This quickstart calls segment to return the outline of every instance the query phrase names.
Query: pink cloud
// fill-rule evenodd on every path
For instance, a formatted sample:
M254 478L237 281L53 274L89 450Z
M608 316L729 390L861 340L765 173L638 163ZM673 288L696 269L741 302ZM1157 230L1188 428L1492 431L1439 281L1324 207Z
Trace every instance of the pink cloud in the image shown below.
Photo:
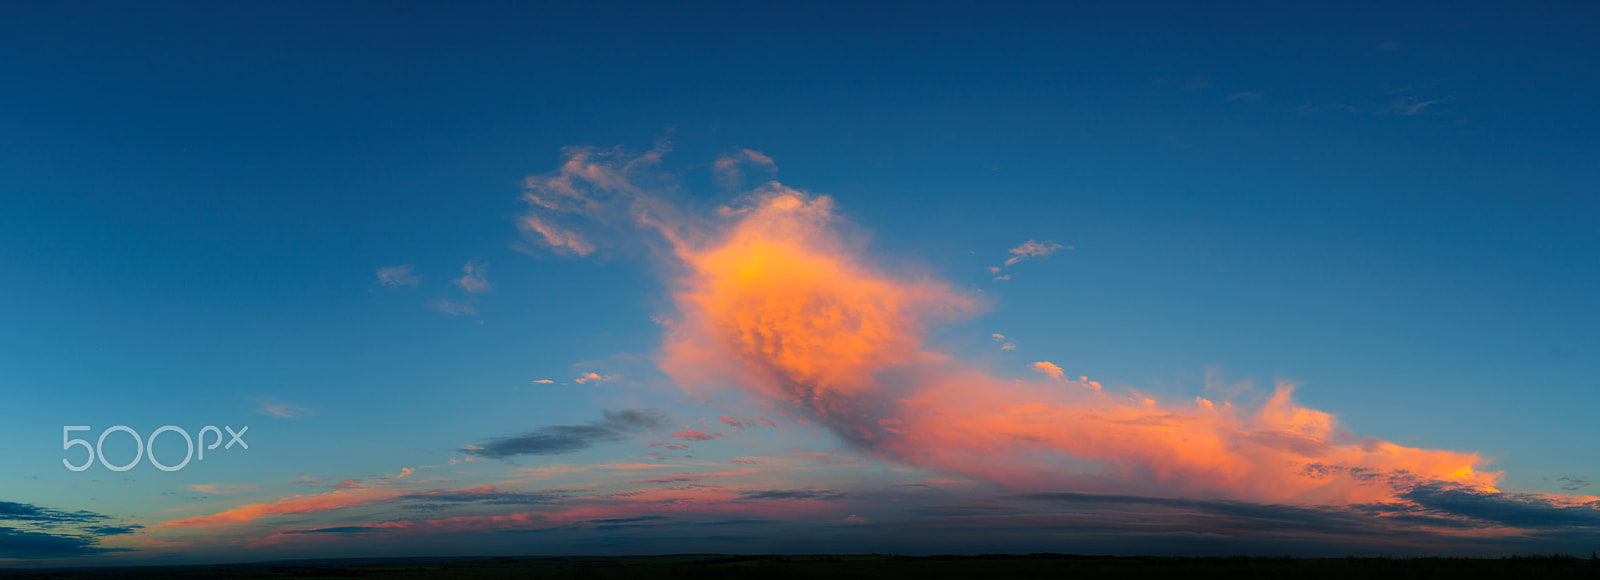
M1030 240L1021 245L1007 251L1014 256L1004 262L1005 266L1010 266L1027 259L1034 257L1045 257L1065 247L1061 245L1053 242L1046 242L1042 243Z
M670 437L681 439L696 441L704 441L717 439L724 436L719 433L711 433L704 431L698 431L690 429L682 429L672 433Z

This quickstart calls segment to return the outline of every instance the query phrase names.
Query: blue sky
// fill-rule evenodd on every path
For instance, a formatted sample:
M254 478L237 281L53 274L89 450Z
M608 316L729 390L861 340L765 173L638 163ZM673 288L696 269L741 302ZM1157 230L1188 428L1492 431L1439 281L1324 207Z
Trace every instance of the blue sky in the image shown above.
M911 288L932 280L973 308L918 329L920 347L998 381L1040 381L1034 362L1175 408L1200 396L1261 408L1278 382L1295 383L1298 405L1337 416L1339 432L1419 449L1479 454L1498 492L1413 481L1386 500L1425 511L1440 494L1591 511L1599 456L1588 417L1600 406L1597 186L1593 7L1573 3L1533 7L1453 3L1319 7L1254 2L1219 9L1177 4L744 4L536 6L523 3L163 4L55 3L0 8L0 265L9 312L0 328L0 501L52 512L0 509L0 563L241 560L259 553L310 554L303 544L260 542L301 530L406 525L446 552L529 553L526 547L426 525L394 495L369 495L360 506L254 519L217 544L177 536L165 523L327 492L444 493L488 484L502 494L535 493L572 482L517 479L540 467L661 464L640 472L715 472L758 463L774 470L721 491L774 506L768 520L846 542L785 545L769 532L668 547L681 521L663 519L646 540L594 527L634 512L621 505L578 530L540 528L574 552L847 550L863 541L906 552L963 548L896 533L940 500L1012 501L1022 516L1058 514L1024 493L1103 493L1076 478L1018 483L967 464L853 439L829 406L788 406L747 375L718 396L674 366L673 346L714 338L673 333L698 319L682 296L703 248L672 248L619 207L557 215L600 246L581 256L520 225L537 212L527 179L553 177L585 147L630 183L629 203L661 203L714 238L739 228L715 208L760 200L832 198L832 225L807 235L849 237L847 260ZM164 425L249 427L250 449L222 452L177 472L63 469L60 427L128 425L144 436ZM1287 536L1236 534L1218 547L1165 543L1104 526L1095 538L1038 546L987 527L985 551L1345 553L1376 549L1356 542L1302 545ZM1213 502L1249 499L1145 478L1126 465L1069 448L1046 451L1070 472L1131 478L1138 498L1079 502L1221 513ZM467 447L526 434L562 440L627 408L660 414L573 452L486 457ZM901 485L927 485L923 509L825 521L777 509L799 500L850 512ZM380 554L422 540L332 532L334 555ZM1591 545L1600 519L1587 512L1527 547ZM1461 538L1426 536L1416 553L1490 551ZM1282 499L1269 506L1347 514L1350 501ZM990 273L1032 241L1062 247ZM509 517L520 503L488 503L454 516ZM415 283L382 284L377 271L407 265ZM654 457L649 442L682 440L694 446ZM65 525L143 528L70 534ZM399 474L436 465L425 484ZM743 427L758 416L788 427ZM585 195L623 195L597 182Z

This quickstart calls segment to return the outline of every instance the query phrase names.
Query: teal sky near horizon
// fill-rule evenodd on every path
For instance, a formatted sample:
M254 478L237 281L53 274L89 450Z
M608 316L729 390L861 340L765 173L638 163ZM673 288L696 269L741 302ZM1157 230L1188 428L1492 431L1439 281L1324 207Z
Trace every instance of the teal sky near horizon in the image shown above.
M1600 253L1595 6L1450 3L1324 7L1256 2L1208 9L1176 3L1084 4L535 5L522 3L144 4L80 2L0 7L0 260L10 312L0 330L0 565L185 562L409 554L424 544L442 555L755 551L1494 554L1600 546L1600 498L1596 498ZM248 449L215 449L180 470L66 470L84 451L60 449L66 425L93 443L107 427L248 427ZM111 434L107 461L132 461L131 442ZM181 457L181 438L163 434L154 455ZM1294 408L1276 406L1277 384L1293 384ZM1265 526L1242 505L1286 512ZM1516 531L1496 544L1470 533L1489 529ZM1381 441L1442 456L1373 450ZM1201 451L1197 433L1226 443Z

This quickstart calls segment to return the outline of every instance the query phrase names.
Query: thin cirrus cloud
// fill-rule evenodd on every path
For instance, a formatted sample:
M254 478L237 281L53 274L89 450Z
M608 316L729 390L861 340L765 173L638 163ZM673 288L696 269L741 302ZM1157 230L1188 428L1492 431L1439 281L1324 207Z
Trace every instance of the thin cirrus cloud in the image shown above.
M505 459L521 455L553 455L573 453L592 447L599 443L622 441L634 435L661 429L666 423L666 417L657 410L640 410L604 411L602 421L592 421L582 425L565 425L545 427L522 435L490 439L479 445L470 446L459 451L467 455L495 459Z
M260 488L258 484L228 484L210 483L208 484L192 484L187 486L189 490L216 495L223 495L254 491Z
M758 151L750 149L742 149L733 153L723 153L713 164L713 169L719 183L731 189L744 185L744 168L749 167L770 174L775 173L777 169L775 162L768 156Z
M271 399L260 399L256 401L257 406L256 413L267 416L284 419L297 419L306 413L307 409L298 405L282 401Z
M457 316L464 315L473 315L477 313L474 305L469 301L455 301L443 298L440 298L433 301L433 305L436 310L448 314Z
M1036 257L1046 257L1061 249L1067 247L1053 242L1040 242L1029 240L1018 247L1008 250L1013 256L1004 262L1004 266L1012 266L1019 262Z
M404 287L416 287L420 282L421 276L414 273L414 264L404 264L395 266L383 267L376 270L377 281L381 286L393 288Z
M659 235L680 263L667 283L679 316L667 328L659 367L693 396L741 400L826 427L869 455L1021 488L1069 486L1083 491L1139 489L1151 493L1198 493L1213 496L1317 503L1404 501L1395 487L1372 483L1371 473L1406 474L1493 492L1501 473L1486 471L1487 460L1475 453L1418 449L1371 438L1357 438L1339 429L1335 416L1295 403L1293 384L1279 384L1266 403L1247 410L1229 401L1162 402L1136 394L1108 393L1085 382L1052 379L1049 385L994 377L977 365L923 347L933 326L969 317L981 309L979 300L956 291L948 283L871 267L862 249L840 234L841 225L832 197L806 194L772 181L710 217L668 219L674 212L630 212L625 209L664 203L635 181L660 156L646 160L614 152L602 160L591 149L572 149L556 178L568 178L573 203L595 203L592 214L605 215L608 203L624 208L608 215L633 215L634 225ZM1066 246L1031 240L1011 250L1009 263L1046 256ZM1059 382L1084 382L1082 389L1060 389Z

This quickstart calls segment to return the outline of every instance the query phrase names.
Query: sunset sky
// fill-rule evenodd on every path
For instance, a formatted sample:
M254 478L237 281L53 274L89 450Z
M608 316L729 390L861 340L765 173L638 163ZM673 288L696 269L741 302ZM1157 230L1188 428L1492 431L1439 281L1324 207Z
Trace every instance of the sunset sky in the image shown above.
M767 3L55 2L0 5L0 494L0 567L254 561L319 557L704 553L1005 553L1479 556L1600 550L1600 165L1599 5L1234 3L1220 9L1183 3ZM186 444L170 429L127 472L80 464L107 429L121 424L144 439L171 424L207 445L249 428L175 471ZM134 462L133 437L113 430L102 441L106 464Z

